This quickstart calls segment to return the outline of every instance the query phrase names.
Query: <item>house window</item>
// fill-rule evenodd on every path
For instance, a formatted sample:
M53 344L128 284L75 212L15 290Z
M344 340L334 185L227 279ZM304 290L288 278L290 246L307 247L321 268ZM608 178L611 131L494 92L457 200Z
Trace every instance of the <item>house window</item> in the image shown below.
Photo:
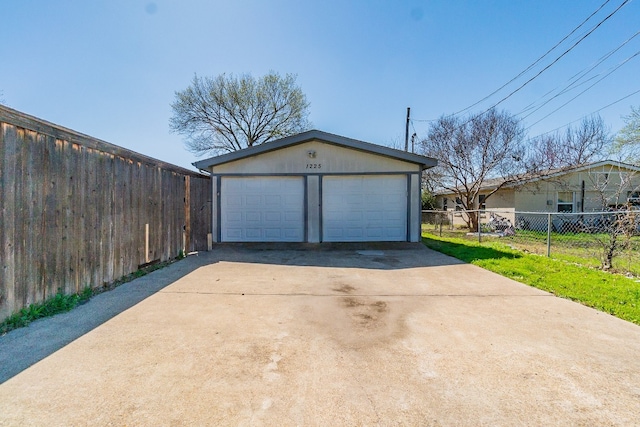
M479 195L479 209L482 210L486 210L486 195Z
M455 211L461 211L463 210L462 201L460 197L456 197L455 200L456 205L455 207Z
M447 206L447 203L448 201L446 197L444 198L443 199L443 203L442 207L444 211L448 210Z
M640 205L640 191L628 191L627 194L627 201L633 205Z
M557 212L574 212L574 192L558 192L557 205Z

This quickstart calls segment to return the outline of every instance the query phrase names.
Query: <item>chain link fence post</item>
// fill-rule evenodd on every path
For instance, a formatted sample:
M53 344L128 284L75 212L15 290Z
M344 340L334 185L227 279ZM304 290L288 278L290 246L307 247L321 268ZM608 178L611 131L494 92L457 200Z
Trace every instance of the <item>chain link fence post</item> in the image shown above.
M551 253L551 240L552 220L552 214L548 212L547 227L547 257L550 257Z

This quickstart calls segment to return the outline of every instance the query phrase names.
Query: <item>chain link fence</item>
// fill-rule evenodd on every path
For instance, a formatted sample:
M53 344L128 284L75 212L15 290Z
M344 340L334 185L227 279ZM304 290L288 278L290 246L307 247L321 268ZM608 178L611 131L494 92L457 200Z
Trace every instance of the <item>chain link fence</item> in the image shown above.
M434 235L444 237L458 237L482 243L499 241L521 251L547 256L598 268L640 277L640 210L631 209L600 212L583 212L579 213L521 212L513 210L439 211L422 211L422 230L424 235Z

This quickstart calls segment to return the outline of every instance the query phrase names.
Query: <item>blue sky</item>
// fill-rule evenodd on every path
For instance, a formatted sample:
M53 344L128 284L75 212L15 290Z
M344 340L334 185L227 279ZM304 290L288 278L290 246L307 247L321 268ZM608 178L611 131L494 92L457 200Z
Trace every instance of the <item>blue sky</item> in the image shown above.
M0 0L0 89L5 105L75 130L189 169L198 158L184 149L182 136L169 132L168 122L175 91L186 89L194 74L211 77L223 73L263 75L269 71L297 74L297 82L307 96L314 128L383 145L403 146L406 108L411 106L411 133L426 137L429 120L465 109L512 79L576 27L607 0L362 1L354 0L293 1L117 0ZM640 54L640 35L634 38L586 76L587 83L553 100L523 121L532 136L561 127L640 89ZM571 78L640 31L640 1L630 1L554 65L497 107L517 114L531 103L544 101L546 92L566 87ZM504 97L549 64L625 0L611 0L588 23L520 79L467 112L481 112ZM640 92L599 112L614 133L624 124L621 117L640 104ZM546 118L548 114L629 58L625 64L575 100Z

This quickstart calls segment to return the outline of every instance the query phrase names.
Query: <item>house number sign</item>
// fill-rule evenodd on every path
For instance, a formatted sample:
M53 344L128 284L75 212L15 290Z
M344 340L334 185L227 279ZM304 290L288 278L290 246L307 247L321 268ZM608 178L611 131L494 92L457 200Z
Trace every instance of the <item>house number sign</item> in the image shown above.
M306 168L307 169L321 169L322 165L321 163L307 163Z

